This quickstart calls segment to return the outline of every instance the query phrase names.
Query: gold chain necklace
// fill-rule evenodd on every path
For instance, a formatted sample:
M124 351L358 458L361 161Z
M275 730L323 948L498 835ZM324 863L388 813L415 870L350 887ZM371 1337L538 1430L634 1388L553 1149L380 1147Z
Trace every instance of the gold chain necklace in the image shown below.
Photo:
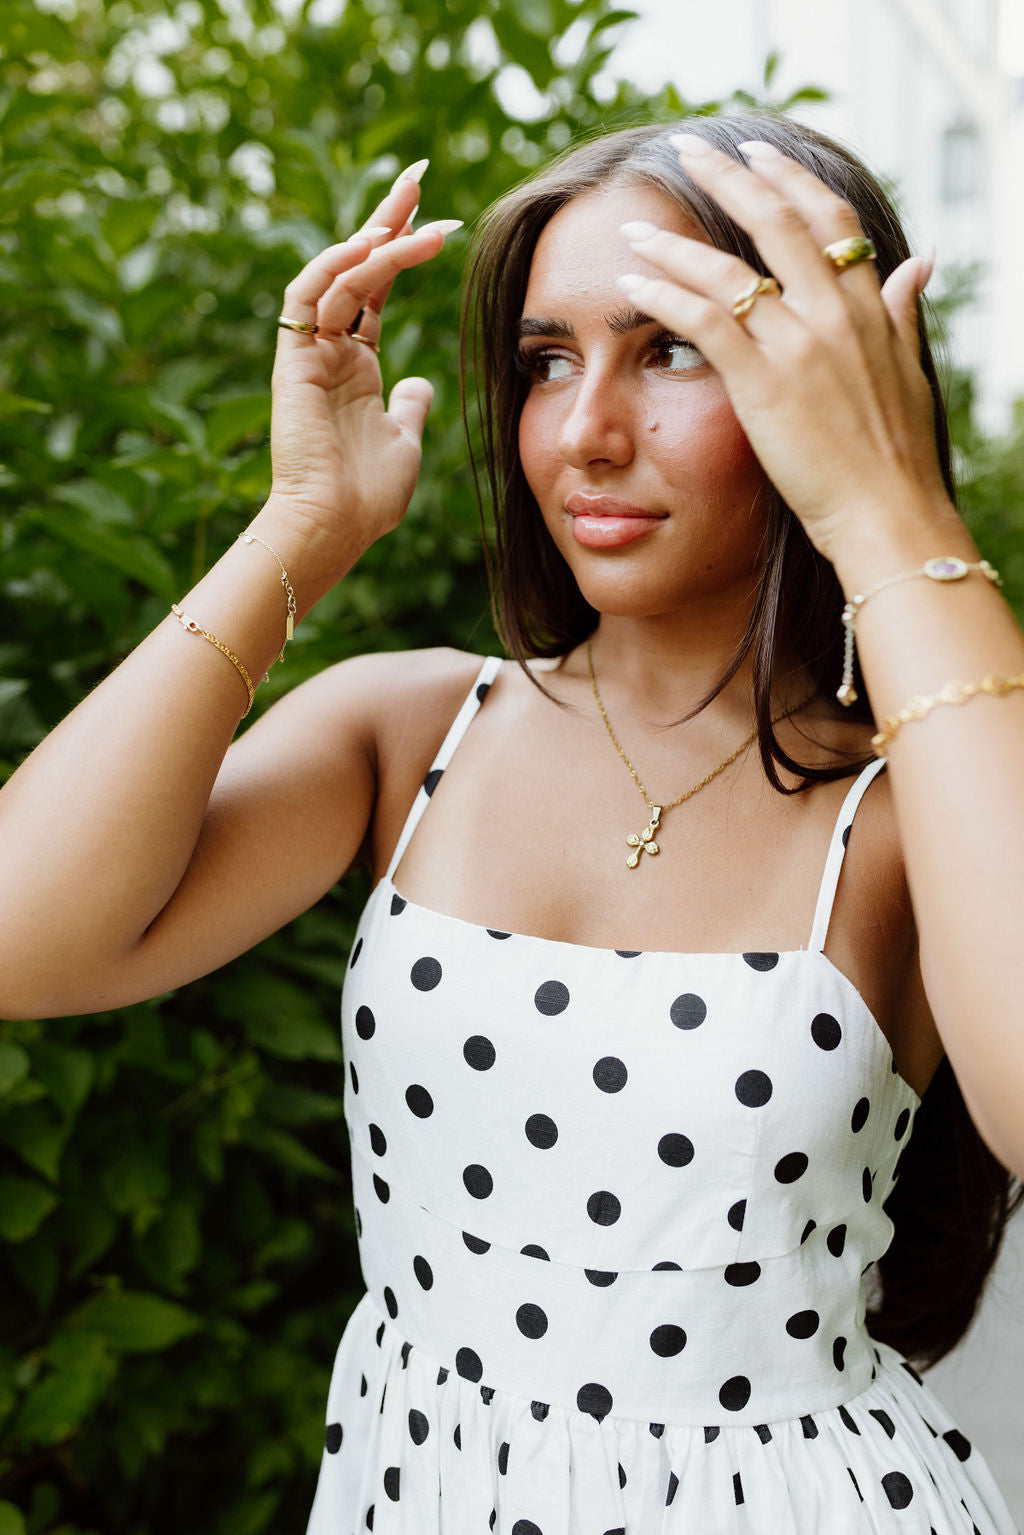
M661 806L655 804L644 787L636 771L618 740L608 717L599 691L593 664L591 643L588 639L586 650L592 690L603 721L612 742L628 769L651 812L649 824L640 834L628 834L626 844L633 850L627 858L627 868L637 868L643 851L653 856L661 851L655 838L663 811L674 808L688 800L709 784L747 749L759 733L757 726L734 751L698 782L675 799ZM814 697L817 689L812 689L800 702L772 717L772 725L798 712Z

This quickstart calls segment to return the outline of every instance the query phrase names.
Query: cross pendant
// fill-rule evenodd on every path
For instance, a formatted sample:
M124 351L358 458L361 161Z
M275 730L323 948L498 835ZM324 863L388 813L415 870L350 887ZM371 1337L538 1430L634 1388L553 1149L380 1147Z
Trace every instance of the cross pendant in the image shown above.
M629 834L626 839L628 845L635 850L626 858L627 867L633 869L638 866L641 854L645 851L652 856L659 854L658 842L652 839L660 824L661 807L653 806L649 825L639 834Z

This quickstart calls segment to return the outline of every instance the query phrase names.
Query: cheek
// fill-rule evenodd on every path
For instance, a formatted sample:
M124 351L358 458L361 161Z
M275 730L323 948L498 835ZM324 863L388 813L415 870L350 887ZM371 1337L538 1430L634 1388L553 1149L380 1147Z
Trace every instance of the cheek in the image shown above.
M557 425L550 410L544 411L536 394L531 393L524 401L518 426L518 448L520 461L527 483L539 499L546 472L557 471L561 461L557 448Z
M649 435L650 450L658 455L665 478L681 490L693 491L699 485L728 499L748 498L752 490L764 480L763 470L721 386L716 384L699 399L690 397L685 411L673 411L668 402L660 401L662 408L651 415L658 429Z

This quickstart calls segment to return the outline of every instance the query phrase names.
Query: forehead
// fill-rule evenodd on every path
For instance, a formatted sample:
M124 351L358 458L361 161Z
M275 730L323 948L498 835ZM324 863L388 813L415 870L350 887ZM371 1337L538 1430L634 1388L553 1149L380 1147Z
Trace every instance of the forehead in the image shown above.
M567 303L575 299L614 297L620 304L625 298L614 279L623 272L646 270L647 264L632 249L618 227L627 220L642 220L695 239L707 240L705 232L675 200L651 185L592 189L564 204L543 227L532 257L523 312L532 312L542 301L547 308L557 299Z

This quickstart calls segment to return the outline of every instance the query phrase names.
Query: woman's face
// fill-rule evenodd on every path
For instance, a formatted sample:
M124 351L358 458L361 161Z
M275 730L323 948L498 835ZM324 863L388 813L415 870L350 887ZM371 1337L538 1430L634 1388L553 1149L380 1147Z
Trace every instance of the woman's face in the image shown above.
M590 604L604 613L647 617L674 611L698 597L749 592L764 526L762 470L738 423L718 374L693 346L640 314L614 282L622 272L657 273L632 250L618 228L626 220L642 220L698 238L706 238L675 202L651 187L591 190L563 206L542 229L531 266L521 323L520 359L531 380L519 423L519 453L525 476L550 533Z

